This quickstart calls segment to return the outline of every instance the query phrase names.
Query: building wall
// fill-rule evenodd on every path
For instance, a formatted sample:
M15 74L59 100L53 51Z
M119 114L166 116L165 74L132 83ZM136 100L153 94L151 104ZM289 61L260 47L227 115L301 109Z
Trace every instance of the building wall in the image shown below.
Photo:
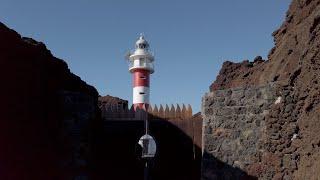
M150 133L155 139L157 146L157 152L155 157L151 162L149 167L151 179L156 180L171 179L196 180L200 180L201 154L200 147L195 144L193 132L194 128L197 133L201 134L201 127L198 128L192 127L195 123L191 120L186 119L166 120L159 118L154 118L149 121L150 127ZM137 142L145 132L144 129L144 120L120 120L115 118L115 120L110 120L104 121L103 128L103 132L98 138L99 144L96 145L95 158L95 180L112 179L125 180L130 179L135 180L139 180L143 179L144 173L144 161L141 157L141 149Z

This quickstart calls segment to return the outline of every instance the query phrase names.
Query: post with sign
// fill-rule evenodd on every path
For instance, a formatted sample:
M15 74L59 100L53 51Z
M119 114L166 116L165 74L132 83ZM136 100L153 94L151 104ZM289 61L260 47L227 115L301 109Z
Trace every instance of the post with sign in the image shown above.
M156 143L154 139L150 134L149 136L149 129L148 114L146 110L145 112L146 116L145 121L145 135L144 135L139 139L138 144L141 146L142 150L141 158L145 161L144 174L144 180L149 180L149 164L151 160L155 157L156 153Z

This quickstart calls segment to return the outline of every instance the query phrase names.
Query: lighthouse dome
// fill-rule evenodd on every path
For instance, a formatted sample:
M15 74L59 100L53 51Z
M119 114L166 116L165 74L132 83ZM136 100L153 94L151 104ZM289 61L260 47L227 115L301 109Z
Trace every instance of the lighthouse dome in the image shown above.
M140 35L139 39L136 41L135 47L139 49L148 49L149 47L149 43L145 40L143 35Z

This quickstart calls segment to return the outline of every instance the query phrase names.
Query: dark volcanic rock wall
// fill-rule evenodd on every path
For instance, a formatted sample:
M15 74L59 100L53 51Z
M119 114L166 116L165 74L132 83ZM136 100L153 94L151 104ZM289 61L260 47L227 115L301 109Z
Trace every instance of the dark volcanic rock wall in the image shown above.
M14 31L7 28L4 24L0 23L0 64L1 93L0 144L0 179L11 180L45 180L70 179L83 173L85 175L88 162L88 154L90 149L88 145L88 124L94 119L97 114L97 103L98 93L94 88L88 85L77 76L71 73L64 61L54 57L46 48L44 44L35 41L31 39L22 37Z
M260 167L261 159L264 148L264 141L263 137L265 133L265 123L264 118L269 112L270 107L273 102L274 96L272 92L273 87L270 85L268 86L222 90L217 90L206 94L203 98L203 122L204 126L203 139L203 147L205 151L203 156L202 165L203 179L222 179L227 177L230 179L236 179L240 177L244 179L248 178L247 173L257 176L259 172L251 172ZM231 166L221 165L220 163L216 163L216 158ZM242 169L242 171L234 169L236 168Z
M269 112L264 114L261 123L264 130L262 134L257 135L259 138L257 142L263 142L262 147L257 149L259 154L257 163L248 163L242 170L248 174L261 179L318 179L320 176L319 172L320 164L320 137L319 133L320 127L319 121L320 117L320 90L319 92L320 73L320 0L293 0L287 13L285 21L279 29L273 33L275 41L275 46L269 53L268 60L264 61L258 58L252 63L245 61L241 63L225 62L217 79L211 86L212 96L204 96L203 107L204 122L218 122L222 120L214 116L208 116L207 114L215 114L220 112L212 106L216 106L215 101L220 98L213 94L218 90L241 89L244 91L248 89L273 85L269 92L273 97L272 103L265 109ZM204 130L211 129L223 128L226 124L235 121L239 123L249 121L248 117L244 119L239 115L236 119L227 119L221 124L216 124L204 123ZM204 135L204 141L214 144L225 140L213 133L211 136ZM213 156L223 154L221 147L214 153L205 145L204 151ZM215 176L214 170L209 168L203 169L204 175L212 172L211 178ZM240 125L233 129L231 134L243 129ZM234 162L227 162L235 168L238 163L233 159L230 160ZM257 102L248 102L245 106L255 106ZM210 167L212 163L207 163L203 160L203 167ZM238 143L236 138L230 144L235 147ZM226 113L220 116L227 116L230 114ZM242 153L250 153L249 149ZM237 102L238 99L230 98ZM252 127L256 131L258 127ZM245 140L250 144L251 140ZM223 162L229 159L221 159ZM242 158L240 154L237 158ZM253 154L251 158L256 158Z

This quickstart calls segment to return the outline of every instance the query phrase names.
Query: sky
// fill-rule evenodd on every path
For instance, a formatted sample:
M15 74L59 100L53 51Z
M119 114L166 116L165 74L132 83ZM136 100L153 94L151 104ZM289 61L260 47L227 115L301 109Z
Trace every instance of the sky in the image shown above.
M277 29L285 18L285 14L289 6L290 0L225 0L221 1L213 0L79 0L0 0L0 21L24 36L33 38L38 41L44 42L53 55L67 62L71 71L96 88L100 95L111 95L125 99L132 103L132 78L128 70L128 65L124 58L126 53L134 48L134 44L140 33L144 34L150 45L151 50L155 53L155 72L151 77L151 91L150 98L151 104L192 104L194 113L200 111L202 97L218 74L223 62L227 60L238 62L246 59L252 60L259 54L265 59L270 49L274 46L272 32Z

